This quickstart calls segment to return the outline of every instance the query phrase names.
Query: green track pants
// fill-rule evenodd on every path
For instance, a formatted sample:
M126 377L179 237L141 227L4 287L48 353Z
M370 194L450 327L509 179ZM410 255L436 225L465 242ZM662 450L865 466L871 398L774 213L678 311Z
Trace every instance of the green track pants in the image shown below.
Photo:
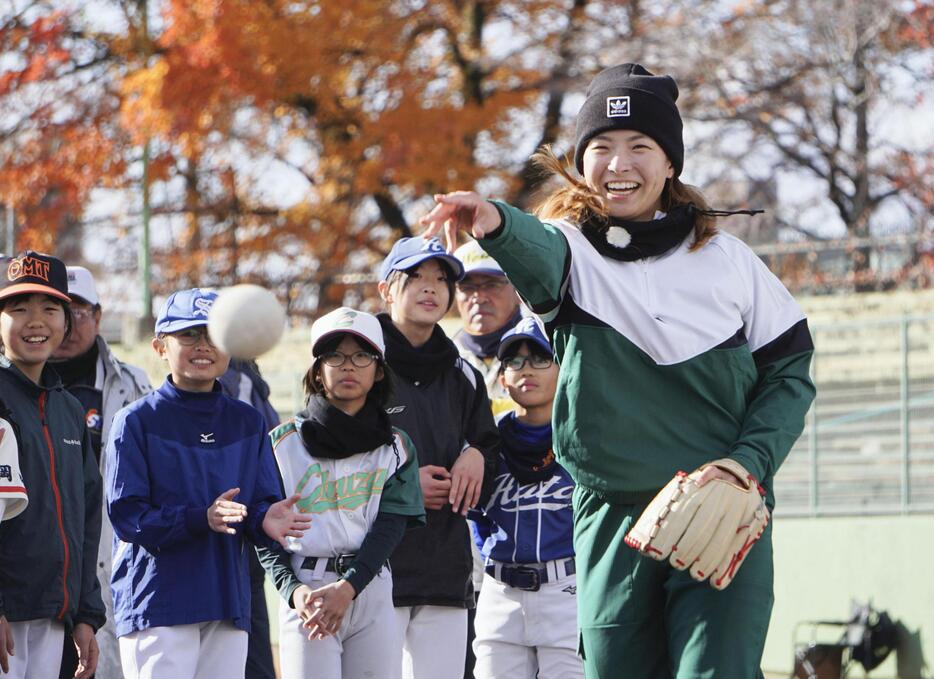
M773 569L770 525L750 552L729 588L719 592L705 582L694 581L687 571L677 571L665 561L656 561L623 544L624 537L644 509L644 505L612 505L591 491L577 485L574 494L574 545L576 550L580 644L587 679L755 679L762 676L759 668L773 603Z

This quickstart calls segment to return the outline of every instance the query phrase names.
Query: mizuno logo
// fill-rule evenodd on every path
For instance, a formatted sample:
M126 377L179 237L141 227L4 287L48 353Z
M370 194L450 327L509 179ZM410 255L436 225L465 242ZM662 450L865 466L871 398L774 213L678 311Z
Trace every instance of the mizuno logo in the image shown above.
M201 433L200 436L200 443L215 443L214 434L212 433Z
M608 118L623 117L628 117L630 114L630 96L615 96L613 97L607 97L606 103L607 105L607 110L606 115Z
M387 408L385 412L390 415L393 414L397 414L402 412L407 408L403 404L402 406L398 406Z

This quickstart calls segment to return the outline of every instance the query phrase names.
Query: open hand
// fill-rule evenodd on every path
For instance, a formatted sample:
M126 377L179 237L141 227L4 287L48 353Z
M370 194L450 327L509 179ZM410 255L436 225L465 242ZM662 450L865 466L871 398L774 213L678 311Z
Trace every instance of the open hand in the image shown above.
M294 505L302 496L295 494L288 498L271 505L263 520L262 527L267 536L276 541L288 549L287 537L301 538L306 530L310 527L312 521L311 517L293 511Z
M481 452L472 446L465 449L459 456L451 470L452 484L449 498L452 505L452 510L466 516L468 510L474 507L479 499L483 480L485 461Z
M424 238L438 237L443 229L446 248L452 253L457 246L457 231L466 231L472 234L474 238L482 238L498 228L501 224L499 212L496 207L475 193L466 191L458 191L450 193L434 195L436 204L430 212L418 220L420 224L427 227L426 231L422 234Z
M440 510L450 499L450 492L452 487L451 474L446 468L435 465L426 465L419 468L419 480L423 495L423 501L426 509Z
M208 522L211 529L217 532L233 535L237 532L230 524L242 522L247 515L247 506L232 500L240 492L240 488L232 488L218 496L207 511Z

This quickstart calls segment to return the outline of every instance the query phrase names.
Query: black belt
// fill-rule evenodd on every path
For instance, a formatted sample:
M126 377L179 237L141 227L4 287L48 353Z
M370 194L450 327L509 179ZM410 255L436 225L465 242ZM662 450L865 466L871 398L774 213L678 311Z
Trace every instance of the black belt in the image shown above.
M489 563L485 568L485 572L508 586L528 591L538 591L542 585L550 581L547 565L535 566L516 564L517 565ZM564 577L576 574L576 566L574 556L566 559L559 559L555 561L563 564L564 572ZM557 577L562 577L557 571L557 563L556 570ZM497 575L497 565L499 565L499 574Z
M357 554L342 554L334 557L327 557L325 572L335 572L340 578L345 574L351 563ZM305 557L300 568L308 570L314 570L317 566L318 560L326 557Z

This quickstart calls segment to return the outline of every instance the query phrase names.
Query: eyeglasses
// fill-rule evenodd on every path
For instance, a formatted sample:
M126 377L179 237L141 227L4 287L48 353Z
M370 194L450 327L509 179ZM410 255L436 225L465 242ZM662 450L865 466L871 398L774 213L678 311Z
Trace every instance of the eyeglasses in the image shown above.
M456 284L457 292L468 297L481 292L487 294L494 294L500 292L509 283L505 280L492 280L486 282L477 284L467 283L460 283Z
M80 308L71 307L71 314L74 319L78 321L83 321L93 316L94 310L93 308Z
M349 358L353 366L360 368L364 368L370 366L378 357L374 354L363 351L359 351L349 355L343 353L338 351L332 351L324 354L321 358L322 362L329 367L342 367Z
M525 356L514 356L502 362L506 370L520 371L527 363L534 369L545 369L551 367L555 361L551 358L535 354Z
M173 333L168 333L168 335L174 337L182 346L193 346L199 343L202 338L211 346L215 346L210 337L205 327L193 327Z

